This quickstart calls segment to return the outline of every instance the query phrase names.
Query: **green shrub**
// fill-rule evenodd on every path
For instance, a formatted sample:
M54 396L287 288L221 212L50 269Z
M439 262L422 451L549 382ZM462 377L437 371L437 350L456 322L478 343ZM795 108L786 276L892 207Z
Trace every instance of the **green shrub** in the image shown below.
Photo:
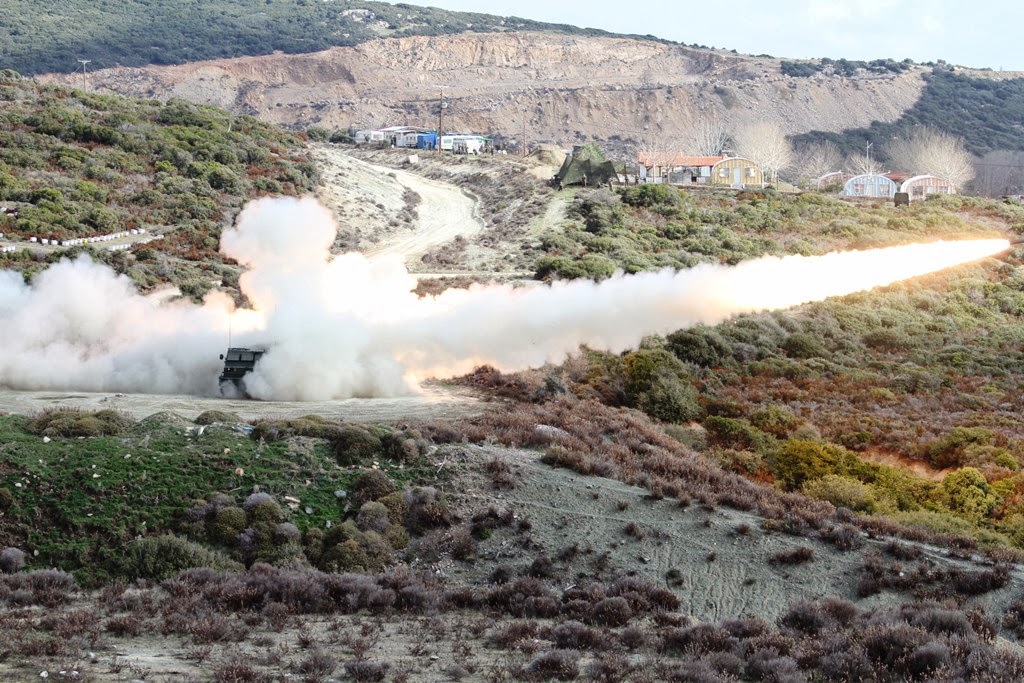
M781 346L786 355L792 358L804 359L813 358L823 358L828 356L827 351L816 338L810 335L802 333L795 333L788 336L783 342Z
M683 422L700 418L704 412L699 402L699 395L692 383L686 368L676 356L664 349L641 349L624 356L624 383L627 399L631 405L656 418L670 422Z
M850 477L832 474L828 474L823 477L806 481L801 488L804 495L828 501L837 507L844 507L854 511L871 514L877 511L879 506L874 491L870 486Z
M243 421L236 413L218 410L206 410L195 418L194 422L199 425L209 425L215 423L239 423Z
M382 534L390 525L388 508L378 502L371 501L363 504L360 508L356 520L357 527L362 531L374 531Z
M394 550L389 542L377 532L370 530L364 531L359 529L353 521L349 520L328 530L324 535L323 550L318 566L324 571L358 571L371 572L381 570L392 561Z
M213 519L209 522L208 534L211 541L215 543L232 546L237 544L238 536L246 527L248 522L245 509L235 506L220 507L213 515Z
M939 468L957 467L967 464L972 464L966 456L971 447L994 445L996 438L995 433L989 429L973 427L956 427L948 434L925 448L927 456L932 465Z
M381 457L383 448L380 436L364 426L347 425L343 427L332 437L331 446L337 460L340 465L346 466Z
M9 509L14 505L15 501L13 494L7 487L0 487L0 511L5 511Z
M258 492L250 495L243 504L243 508L250 524L262 522L267 523L277 523L283 520L283 513L280 506L274 498L265 492Z
M819 479L830 474L846 474L856 469L857 456L838 445L790 439L781 443L769 460L776 478L788 490L797 490L810 480Z
M675 214L681 203L681 198L678 190L668 185L660 184L645 184L619 189L619 194L623 202L631 206L649 208L662 215L668 216Z
M354 505L360 507L367 502L376 501L395 492L396 486L385 473L376 469L370 469L359 475L352 484L351 496Z
M773 446L774 439L752 425L747 420L713 415L706 418L703 424L709 435L712 445L740 450L752 450L763 454L771 450Z
M170 578L185 569L205 567L219 570L236 571L243 569L241 565L222 554L195 543L171 534L147 537L133 541L127 546L121 569L122 575L130 579L144 578L160 581Z
M984 476L978 469L971 467L964 467L945 476L940 487L944 503L953 511L970 519L978 521L988 516L994 507L996 502L995 496L990 493L988 484Z
M789 411L773 403L759 408L750 413L749 420L756 428L777 438L783 439L789 437L802 423L801 419Z
M703 326L699 326L671 333L666 340L666 347L678 358L684 362L690 363L703 367L711 368L726 364L732 361L732 352L729 343L713 330Z
M26 427L29 432L47 437L111 436L119 434L135 425L135 421L127 414L108 409L92 412L81 411L76 409L59 408L61 409L48 409L31 419Z

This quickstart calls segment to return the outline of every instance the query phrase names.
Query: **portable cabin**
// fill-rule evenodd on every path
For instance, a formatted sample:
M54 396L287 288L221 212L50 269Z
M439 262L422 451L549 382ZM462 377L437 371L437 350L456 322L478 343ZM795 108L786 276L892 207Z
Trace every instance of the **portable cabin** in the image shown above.
M437 146L438 137L436 132L430 132L428 133L419 133L417 136L417 142L416 146L418 149L429 150L434 150Z
M353 139L356 144L377 144L385 142L385 135L384 131L378 130L359 130L353 135Z

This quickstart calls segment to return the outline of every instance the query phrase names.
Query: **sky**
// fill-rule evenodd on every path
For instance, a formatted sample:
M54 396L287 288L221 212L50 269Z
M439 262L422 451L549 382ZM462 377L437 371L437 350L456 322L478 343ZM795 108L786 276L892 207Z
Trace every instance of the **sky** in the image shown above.
M683 43L736 50L747 55L769 54L781 58L809 58L824 57L866 60L881 58L910 59L920 63L942 60L955 65L998 70L1024 70L1024 52L1018 48L1024 21L1024 3L1019 0L990 0L984 3L961 0L766 0L708 0L700 3L681 0L646 0L630 3L607 0L403 0L411 4L569 24L627 34L651 35Z

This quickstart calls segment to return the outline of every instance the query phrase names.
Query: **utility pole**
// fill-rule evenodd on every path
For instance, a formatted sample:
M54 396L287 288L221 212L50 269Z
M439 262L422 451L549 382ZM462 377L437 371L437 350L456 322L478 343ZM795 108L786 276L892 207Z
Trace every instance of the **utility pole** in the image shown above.
M870 142L866 142L866 173L873 174L873 169L871 165L870 149L874 144Z
M436 151L439 155L441 151L441 138L443 134L443 112L446 107L446 101L445 103L442 87L440 94L438 120L437 145Z
M83 73L83 80L87 79L87 72L86 65L92 61L87 59L78 59L77 61L82 65Z
M522 154L524 158L526 157L528 152L527 147L527 115L524 109L523 120L523 132L522 143L523 149Z

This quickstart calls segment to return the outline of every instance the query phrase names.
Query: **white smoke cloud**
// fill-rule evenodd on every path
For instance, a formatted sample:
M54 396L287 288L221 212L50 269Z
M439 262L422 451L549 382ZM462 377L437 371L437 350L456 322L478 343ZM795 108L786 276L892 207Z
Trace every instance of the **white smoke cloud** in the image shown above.
M1009 245L1003 240L939 243L812 257L761 258L733 266L704 265L688 270L619 275L599 283L577 281L523 288L500 285L477 286L420 299L412 293L416 283L397 258L369 260L355 253L329 257L336 227L329 212L311 198L258 199L241 211L236 228L224 232L221 251L248 267L239 284L252 303L252 310L235 311L227 296L213 291L200 306L139 295L128 279L84 257L55 264L26 286L16 273L0 272L0 385L18 389L57 389L214 395L231 317L234 345L264 347L268 351L245 383L253 397L282 400L320 400L358 396L392 396L415 391L417 379L464 373L485 362L508 371L559 361L582 344L615 352L635 347L644 336L701 323L714 324L738 313L784 307L880 285L997 253Z

